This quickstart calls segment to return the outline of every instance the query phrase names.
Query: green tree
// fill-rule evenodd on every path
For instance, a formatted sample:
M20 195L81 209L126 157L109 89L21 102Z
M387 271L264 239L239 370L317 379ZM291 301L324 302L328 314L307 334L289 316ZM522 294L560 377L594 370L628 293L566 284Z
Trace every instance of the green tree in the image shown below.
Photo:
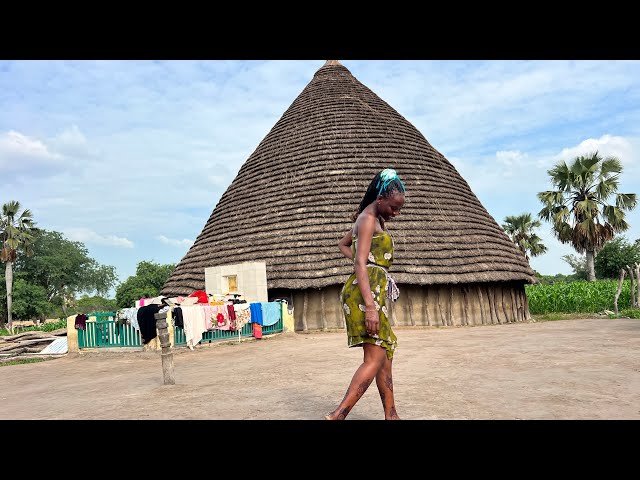
M533 230L541 225L540 221L532 219L531 213L524 213L517 216L507 216L504 220L502 227L516 245L525 256L528 262L529 258L529 254L533 257L543 254L547 251L547 247L542 243L541 239Z
M66 239L60 232L40 230L37 234L32 257L22 258L16 263L16 269L30 282L41 286L46 289L48 302L61 307L65 316L67 316L67 307L73 303L77 295L81 293L96 293L104 296L117 282L115 267L102 265L90 257L84 243Z
M626 265L632 265L636 263L640 263L640 238L634 244L630 244L625 237L617 237L611 241L606 243L595 259L595 269L599 278L607 278L618 279L622 268L626 268Z
M13 299L12 306L12 318L18 320L28 320L43 319L50 307L47 301L45 289L37 285L32 284L17 276L14 278L12 295ZM5 303L7 298L7 292L5 288L0 288L0 302ZM0 318L4 318L7 313L3 311L0 314Z
M587 260L586 256L565 255L560 257L571 266L574 272L575 273L571 276L572 280L587 280L588 275L587 268Z
M6 264L5 270L7 323L8 328L12 329L12 303L13 273L13 265L18 257L18 252L22 252L27 256L31 255L32 251L31 249L35 227L31 212L27 209L23 209L18 201L10 201L2 206L2 211L0 214L0 248L0 260ZM0 320L0 327L5 326Z
M75 309L79 312L89 313L101 311L115 311L117 307L115 299L109 299L99 296L94 296L90 297L84 294L82 297L76 300Z
M569 243L581 254L586 253L587 267L587 278L590 282L595 280L594 258L608 240L612 239L615 233L627 230L629 226L625 219L625 212L633 209L637 203L636 194L625 194L617 193L620 175L623 169L622 165L616 157L603 158L596 152L575 158L569 167L563 160L548 172L555 190L540 192L537 196L544 206L538 215L542 219L552 222L554 233L562 243ZM615 206L607 203L611 195L615 195Z
M135 305L135 302L141 298L148 298L160 295L160 291L175 268L175 264L169 264L161 265L154 262L146 261L142 261L137 264L136 274L127 278L124 282L117 287L116 292L116 303L118 308L131 307Z

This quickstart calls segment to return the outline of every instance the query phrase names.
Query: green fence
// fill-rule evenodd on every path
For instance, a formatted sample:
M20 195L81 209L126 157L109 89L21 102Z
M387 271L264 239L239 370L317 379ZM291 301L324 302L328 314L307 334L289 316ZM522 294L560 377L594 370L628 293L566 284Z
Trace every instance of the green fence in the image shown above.
M79 348L90 348L139 347L143 346L140 332L130 325L120 324L115 319L115 312L99 312L87 316L96 317L96 321L87 321L85 330L78 329L78 340ZM214 329L203 333L199 343L210 343L214 341L229 340L253 336L253 325L249 323L242 327L238 336L238 331ZM282 317L274 325L261 327L263 335L278 333L283 331L283 322ZM186 345L184 329L180 327L174 327L174 346Z
M79 348L95 348L118 347L138 347L142 346L142 342L140 332L131 326L115 321L115 312L99 312L88 315L88 317L96 317L96 321L87 321L84 330L78 329L78 340Z

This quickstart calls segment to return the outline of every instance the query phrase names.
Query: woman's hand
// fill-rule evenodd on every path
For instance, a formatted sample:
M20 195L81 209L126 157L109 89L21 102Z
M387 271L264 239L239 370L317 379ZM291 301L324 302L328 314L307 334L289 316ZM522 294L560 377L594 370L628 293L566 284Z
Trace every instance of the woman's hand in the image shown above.
M365 314L365 326L369 335L377 335L379 332L379 318L377 310L375 307L366 307Z

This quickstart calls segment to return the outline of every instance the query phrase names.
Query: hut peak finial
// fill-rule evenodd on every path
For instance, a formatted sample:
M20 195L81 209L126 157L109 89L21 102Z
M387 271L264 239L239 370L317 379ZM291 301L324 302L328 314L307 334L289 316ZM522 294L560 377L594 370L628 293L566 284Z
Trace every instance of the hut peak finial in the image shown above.
M336 65L341 65L339 61L340 60L326 60L325 66Z

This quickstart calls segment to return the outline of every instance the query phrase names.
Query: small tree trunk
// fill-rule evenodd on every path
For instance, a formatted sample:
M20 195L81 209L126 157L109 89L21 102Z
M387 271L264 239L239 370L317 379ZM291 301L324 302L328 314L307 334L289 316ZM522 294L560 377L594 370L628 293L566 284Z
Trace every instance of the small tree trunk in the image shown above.
M621 269L621 272L618 287L614 299L614 311L617 316L618 313L618 299L621 293L622 288L624 279L626 272L623 267L623 269Z
M10 331L12 328L12 287L13 281L12 262L7 260L5 271L5 279L7 295L7 327Z
M630 304L632 308L636 306L636 302L634 286L634 274L633 267L627 265L628 271L629 269L630 283ZM638 281L637 277L635 281Z
M62 304L63 315L66 317L68 316L67 311L66 298L66 294L63 287L61 290L61 294Z
M595 253L594 251L587 251L586 253L587 269L587 280L591 282L596 280L594 263Z
M637 290L636 303L635 307L640 309L640 264L636 262L635 266Z

